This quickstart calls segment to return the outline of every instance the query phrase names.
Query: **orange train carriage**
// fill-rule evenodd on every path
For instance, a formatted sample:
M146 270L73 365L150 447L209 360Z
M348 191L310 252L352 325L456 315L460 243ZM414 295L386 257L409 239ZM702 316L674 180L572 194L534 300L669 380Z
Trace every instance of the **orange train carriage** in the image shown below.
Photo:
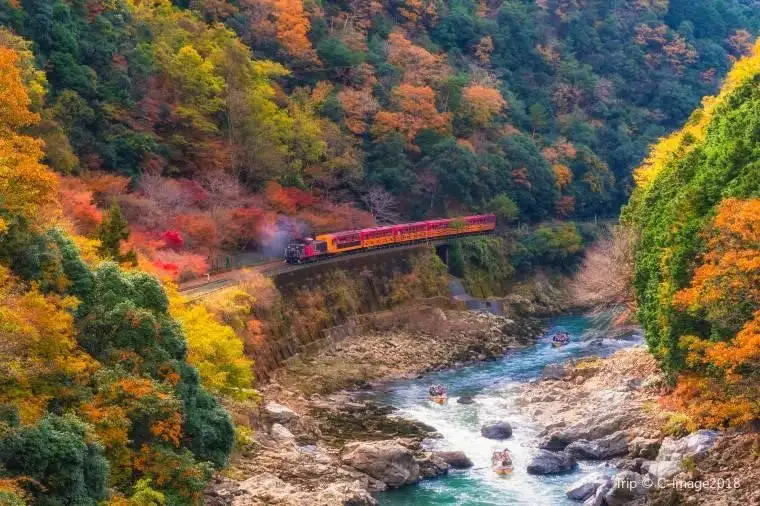
M315 239L308 238L289 244L285 249L285 262L292 264L297 264L316 261L351 252L397 246L448 237L488 233L496 228L496 216L491 214L446 219L440 219L356 230L338 232L318 235Z

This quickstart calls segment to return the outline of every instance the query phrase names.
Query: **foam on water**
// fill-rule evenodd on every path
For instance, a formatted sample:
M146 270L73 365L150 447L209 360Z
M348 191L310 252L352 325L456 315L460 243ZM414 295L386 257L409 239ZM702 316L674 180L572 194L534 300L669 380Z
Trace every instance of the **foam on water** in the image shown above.
M568 485L585 474L597 471L612 471L603 463L582 462L574 473L556 476L534 476L527 473L526 468L533 454L540 429L531 419L520 412L514 402L517 388L525 382L538 377L546 365L563 362L568 359L592 355L606 356L621 348L640 344L641 338L637 335L625 340L603 338L605 331L600 322L609 320L582 316L569 316L551 320L551 330L534 346L512 353L500 360L476 364L459 369L434 373L417 380L394 382L378 394L378 400L398 407L402 415L432 425L443 435L443 439L430 441L429 448L463 450L474 463L474 468L464 471L453 471L448 476L377 495L381 505L548 505L577 504L566 499L565 490ZM513 426L513 437L501 442L480 437L480 427L486 422L505 419ZM507 447L513 455L514 471L511 475L498 476L489 468L492 452ZM428 386L441 382L448 387L449 399L443 406L428 400ZM553 349L549 336L560 329L572 335L571 344ZM474 404L457 404L456 399L463 395L474 396Z

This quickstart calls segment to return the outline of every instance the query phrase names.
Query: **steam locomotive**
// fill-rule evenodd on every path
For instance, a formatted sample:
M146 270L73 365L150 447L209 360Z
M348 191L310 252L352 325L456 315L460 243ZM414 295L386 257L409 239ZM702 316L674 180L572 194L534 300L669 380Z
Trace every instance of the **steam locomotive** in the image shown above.
M288 244L285 249L285 261L290 264L313 262L356 251L398 246L450 237L482 234L492 232L496 226L496 216L491 214L445 219L441 219L355 230L345 231L318 235L314 238L307 238Z

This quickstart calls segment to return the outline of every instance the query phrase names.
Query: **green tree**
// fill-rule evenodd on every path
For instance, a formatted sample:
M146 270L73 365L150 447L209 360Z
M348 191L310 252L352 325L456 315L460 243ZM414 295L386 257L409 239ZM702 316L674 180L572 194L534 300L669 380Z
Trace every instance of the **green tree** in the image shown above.
M529 108L529 112L533 137L535 137L536 133L543 130L548 125L548 113L545 107L539 103L534 103Z
M162 379L167 369L175 372L179 377L175 387L176 396L183 401L182 431L185 437L182 442L201 461L209 461L218 466L226 465L234 440L234 430L228 414L218 402L201 387L199 373L186 363L187 345L180 326L168 313L169 305L168 299L159 281L154 277L144 273L124 273L113 263L104 263L94 272L94 286L92 292L77 308L76 319L79 329L78 339L81 345L102 363L111 367L122 366L157 379Z
M27 477L35 480L29 485L30 493L34 496L35 504L42 506L58 506L64 504L94 506L107 497L106 481L109 468L100 445L92 441L92 436L85 424L73 415L63 416L49 415L33 426L17 427L5 432L0 439L0 461L8 474Z
M500 193L486 203L485 210L496 215L499 222L504 223L510 223L516 220L519 214L519 210L515 202L504 193Z
M128 239L130 235L129 226L121 211L120 207L117 202L113 202L106 217L105 216L97 231L97 237L101 243L98 249L98 253L105 258L115 260L119 262L127 261L136 262L136 255L132 250L123 255L121 252L121 242Z

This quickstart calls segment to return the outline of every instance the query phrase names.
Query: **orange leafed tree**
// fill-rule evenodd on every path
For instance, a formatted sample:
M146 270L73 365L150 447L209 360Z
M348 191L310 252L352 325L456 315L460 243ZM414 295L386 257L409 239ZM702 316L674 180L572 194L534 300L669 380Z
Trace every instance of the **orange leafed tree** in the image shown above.
M0 207L12 214L18 215L34 223L39 223L54 200L57 181L57 176L39 161L43 158L42 141L20 133L23 128L39 123L39 116L30 111L31 100L25 88L19 66L19 57L16 51L0 46ZM8 225L5 219L0 216L0 235L4 232Z
M695 312L704 312L708 320L714 324L734 332L739 329L754 308L760 307L760 199L739 200L735 199L727 199L721 203L708 238L708 249L695 273L690 286L676 294L675 302L679 307Z
M555 182L558 188L562 189L563 188L572 182L573 175L571 169L565 165L560 163L557 163L552 166L555 178Z
M298 58L306 60L312 60L316 59L316 55L307 36L311 26L304 9L302 0L273 0L272 3L275 16L276 36L278 40L288 51L292 55Z
M713 426L740 425L760 416L760 394L757 389L756 376L760 366L760 198L744 199L725 199L721 204L708 234L707 250L695 272L690 286L676 293L674 300L675 307L701 316L713 326L713 333L717 339L704 339L691 335L681 337L681 344L689 350L687 361L700 375L685 375L680 378L676 389L667 401L678 409L684 410L702 424Z
M0 403L6 403L16 406L23 423L33 423L44 414L48 401L53 398L64 399L72 394L77 385L83 385L96 367L96 363L79 349L74 338L73 318L70 312L75 305L75 300L44 294L35 289L23 291L24 287L5 267L0 266L0 381L4 385L0 392Z
M378 110L379 106L377 100L373 97L371 88L367 88L358 89L347 88L340 91L337 95L345 114L345 123L347 128L354 134L361 134L367 131L367 119Z
M70 177L63 177L59 189L60 200L64 215L72 221L76 232L84 234L93 234L102 220L102 212L98 209L93 201L93 195L78 178Z
M475 48L474 53L476 58L480 63L485 65L490 63L490 56L494 49L493 41L491 35L482 37Z
M435 105L435 92L428 86L416 86L409 84L402 84L393 91L393 100L397 111L381 111L377 113L373 130L374 134L381 137L392 132L400 132L405 135L410 145L418 132L423 129L428 129L445 132L450 130L450 113L439 113Z
M408 83L419 86L426 85L433 85L449 75L450 70L443 56L434 54L422 47L416 45L406 38L401 31L396 30L388 36L388 61L392 64L397 66L404 71L403 80Z
M502 111L508 105L498 90L489 86L474 84L463 89L463 97L467 105L471 112L472 119L476 125L484 127L490 125L493 117Z
M398 4L396 8L401 17L407 20L411 25L415 25L424 20L434 20L437 14L436 7L437 3L430 0L401 0Z

